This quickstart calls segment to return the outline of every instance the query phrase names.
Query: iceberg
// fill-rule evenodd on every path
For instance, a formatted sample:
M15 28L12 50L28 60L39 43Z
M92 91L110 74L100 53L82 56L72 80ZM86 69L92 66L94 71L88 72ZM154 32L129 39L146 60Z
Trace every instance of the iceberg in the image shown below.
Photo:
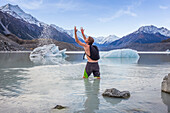
M139 56L136 50L128 49L118 49L116 50L111 50L107 52L103 53L100 53L100 57L103 58L139 58Z
M66 53L66 49L60 50L59 50L58 46L57 46L54 44L48 44L50 45L46 45L39 47L35 48L30 54L30 56L29 56L31 61L33 61L35 63L45 64L49 64L51 62L53 64L59 64L65 61L65 59L64 59L66 56L65 51Z

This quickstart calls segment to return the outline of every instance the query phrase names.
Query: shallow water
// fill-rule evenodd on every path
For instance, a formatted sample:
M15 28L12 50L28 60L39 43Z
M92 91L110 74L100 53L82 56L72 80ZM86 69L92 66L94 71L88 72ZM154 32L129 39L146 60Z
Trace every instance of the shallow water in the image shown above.
M85 67L86 61L82 59L82 54L68 54L69 57L60 60L54 58L46 59L41 62L32 63L29 58L29 53L1 53L0 56L0 112L4 113L9 112L53 112L51 113L60 112L92 113L94 112L101 113L105 112L112 113L118 112L119 113L165 113L170 112L170 95L165 93L161 93L161 83L164 76L170 73L170 55L150 55L140 54L140 58L137 62L137 59L123 59L115 58L101 59L99 63L100 64L101 78L100 80L93 79L93 75L91 75L89 79L82 79L83 73ZM105 89L113 87L122 90L126 90L130 91L131 95L130 99L112 99L101 96ZM51 109L57 105L61 105L69 107L63 110L59 110Z

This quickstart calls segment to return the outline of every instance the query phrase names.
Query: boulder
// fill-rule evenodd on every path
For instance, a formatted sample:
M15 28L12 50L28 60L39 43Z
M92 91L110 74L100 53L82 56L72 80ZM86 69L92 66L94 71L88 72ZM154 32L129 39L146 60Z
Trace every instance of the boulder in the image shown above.
M106 89L104 93L101 95L109 97L122 98L129 98L130 96L130 92L128 91L120 91L115 88L111 88L113 89Z
M170 72L168 75L163 78L161 89L163 92L170 93Z
M66 107L61 105L57 105L52 109L60 109L58 110L63 109L68 108Z

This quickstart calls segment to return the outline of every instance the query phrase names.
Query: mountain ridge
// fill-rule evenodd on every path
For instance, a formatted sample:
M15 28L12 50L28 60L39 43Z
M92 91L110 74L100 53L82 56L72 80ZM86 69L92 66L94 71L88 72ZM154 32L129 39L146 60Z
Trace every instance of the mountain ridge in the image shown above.
M27 14L21 9L20 9L18 5L13 6L13 5L8 4L6 5L1 7L0 10L0 19L2 20L1 22L6 28L7 26L9 31L10 31L17 36L22 39L33 40L31 39L42 38L50 38L54 39L58 41L62 41L70 43L75 43L75 40L70 37L70 36L65 33L62 33L57 30L49 25L39 21L35 18L30 15L31 14ZM15 15L11 15L14 13L16 13L18 17L18 13L21 12L19 18L15 17ZM32 23L33 21L31 20L31 23L29 20L31 19L35 20L35 22L36 23ZM2 29L1 28L1 33L4 33ZM12 8L15 10L17 11L15 12L13 11ZM24 17L28 17L29 18L24 18ZM25 20L25 19L29 19L27 20L29 21ZM11 13L12 11L12 14Z
M155 26L151 25L149 26L144 26L140 27L137 31L134 31L134 32L122 37L122 38L119 39L111 43L110 46L112 46L112 48L123 48L129 46L127 45L131 45L135 43L141 44L154 43L160 43L160 42L169 38L170 32L168 29L161 27L162 28L158 28Z

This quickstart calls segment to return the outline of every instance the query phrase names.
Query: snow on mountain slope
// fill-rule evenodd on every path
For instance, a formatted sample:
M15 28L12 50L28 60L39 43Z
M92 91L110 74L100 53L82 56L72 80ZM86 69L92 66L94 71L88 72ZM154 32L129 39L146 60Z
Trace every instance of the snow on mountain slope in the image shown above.
M53 24L49 25L53 27L56 29L61 32L65 32L67 31L62 28Z
M4 6L2 6L0 7L0 11L7 13L11 15L16 18L25 20L27 22L32 24L36 24L36 25L40 26L41 22L39 21L35 18L29 14L25 13L18 5L14 5L8 4ZM43 22L42 24L44 24Z
M136 34L142 32L150 34L153 34L160 33L160 34L165 36L170 37L170 30L167 29L163 27L159 28L155 27L157 26L149 25L151 26L144 26L140 27L137 31L133 32Z
M64 29L53 24L49 25L53 27L56 29L61 32L66 33L72 37L74 40L75 35L74 37L74 30L64 30ZM83 37L80 31L77 31L77 35L79 39L79 40L84 41ZM84 36L89 37L87 35Z
M99 37L95 38L99 44L109 44L116 40L120 39L120 38L114 35L110 35L106 37Z

